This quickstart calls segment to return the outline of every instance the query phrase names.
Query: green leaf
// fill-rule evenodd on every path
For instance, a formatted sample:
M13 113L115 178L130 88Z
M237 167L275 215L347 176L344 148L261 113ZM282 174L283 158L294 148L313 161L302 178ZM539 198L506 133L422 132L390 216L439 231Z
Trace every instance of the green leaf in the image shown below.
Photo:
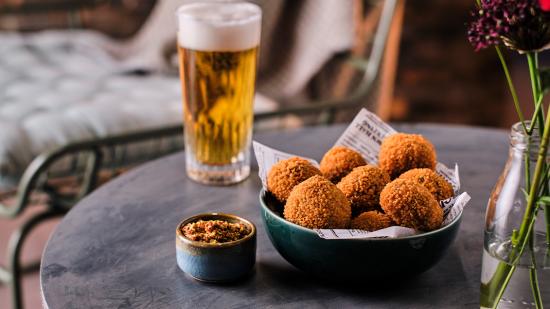
M547 206L550 205L550 196L541 196L540 198L539 196L538 202L539 204L543 204Z
M523 188L521 188L521 190L524 195L526 202L529 198L529 193Z
M542 93L545 94L549 91L550 91L550 67L544 67L546 68L541 68L539 71L541 87Z

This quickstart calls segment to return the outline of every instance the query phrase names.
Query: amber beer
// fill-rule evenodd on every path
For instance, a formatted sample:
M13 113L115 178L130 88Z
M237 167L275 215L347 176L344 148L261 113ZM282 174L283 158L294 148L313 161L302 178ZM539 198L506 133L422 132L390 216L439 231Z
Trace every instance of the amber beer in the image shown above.
M261 18L261 10L256 5L248 3L209 2L184 5L178 11L179 26L178 39L178 49L183 99L184 128L187 174L195 181L210 184L228 184L240 181L249 175L250 146L253 121L253 104Z
M193 151L197 161L203 164L214 165L221 165L230 164L246 147L249 143L253 116L252 112L253 92L255 80L257 48L236 52L208 52L191 50L179 47L181 68L180 66L184 100L184 117L185 127L188 137L188 145Z

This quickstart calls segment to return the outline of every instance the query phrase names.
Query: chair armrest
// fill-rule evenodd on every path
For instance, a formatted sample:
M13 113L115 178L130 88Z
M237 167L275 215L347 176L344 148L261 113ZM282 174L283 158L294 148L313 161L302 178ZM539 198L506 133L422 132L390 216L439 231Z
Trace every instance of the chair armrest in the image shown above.
M0 203L0 216L4 217L13 218L20 214L28 204L31 193L40 187L38 184L41 177L47 173L50 168L66 156L82 153L89 153L83 173L83 177L79 192L73 199L66 199L52 191L46 189L47 193L55 199L50 206L67 210L77 201L92 191L96 186L98 173L101 167L102 161L103 149L119 145L129 144L135 142L145 141L182 134L182 126L178 125L151 130L142 131L110 137L72 143L59 147L51 151L43 153L34 159L26 169L22 176L17 189L16 200L13 206L10 206Z

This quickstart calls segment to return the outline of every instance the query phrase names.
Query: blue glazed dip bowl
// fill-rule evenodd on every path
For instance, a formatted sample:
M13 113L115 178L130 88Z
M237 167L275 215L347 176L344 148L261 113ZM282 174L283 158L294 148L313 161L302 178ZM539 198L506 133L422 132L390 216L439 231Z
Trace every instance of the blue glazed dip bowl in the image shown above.
M249 221L234 215L217 213L207 213L194 216L183 220L178 226L176 230L176 252L177 264L181 270L199 281L212 282L225 282L237 280L245 276L250 273L255 263L256 253L256 228L254 224ZM182 226L199 220L222 220L231 223L243 223L248 229L250 233L241 239L234 241L222 243L209 243L191 240L184 236L182 230Z
M320 238L313 230L297 225L285 220L282 215L284 206L280 203L268 192L262 189L260 193L260 199L262 219L269 237L276 250L290 263L299 269L316 277L333 281L356 281L367 282L373 279L405 278L424 272L433 266L441 259L456 237L461 221L461 213L451 224L436 230L412 236L399 238L349 239L328 240Z

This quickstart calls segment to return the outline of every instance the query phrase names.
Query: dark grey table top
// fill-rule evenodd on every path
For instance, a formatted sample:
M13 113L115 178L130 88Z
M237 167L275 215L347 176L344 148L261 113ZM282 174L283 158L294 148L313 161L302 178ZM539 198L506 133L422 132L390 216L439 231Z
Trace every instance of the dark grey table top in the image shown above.
M255 164L251 177L238 185L227 187L209 187L193 183L185 177L184 156L180 153L157 160L137 168L103 186L86 198L67 214L51 237L44 251L40 274L44 304L50 308L220 308L257 307L308 308L312 307L427 308L449 308L478 307L484 213L485 203L506 159L508 146L506 131L456 126L428 125L398 125L398 130L423 134L433 142L438 151L439 161L451 166L456 162L460 165L462 188L470 193L472 200L464 215L459 235L443 260L427 272L401 283L393 282L377 288L377 283L349 286L341 286L320 282L293 267L280 256L271 244L261 222L258 200L260 185ZM177 268L175 258L175 228L180 220L191 215L210 211L233 213L251 220L258 226L258 245L256 270L248 279L237 283L221 285L200 283L190 278ZM258 134L254 139L282 150L319 159L330 147L345 127L335 126Z

